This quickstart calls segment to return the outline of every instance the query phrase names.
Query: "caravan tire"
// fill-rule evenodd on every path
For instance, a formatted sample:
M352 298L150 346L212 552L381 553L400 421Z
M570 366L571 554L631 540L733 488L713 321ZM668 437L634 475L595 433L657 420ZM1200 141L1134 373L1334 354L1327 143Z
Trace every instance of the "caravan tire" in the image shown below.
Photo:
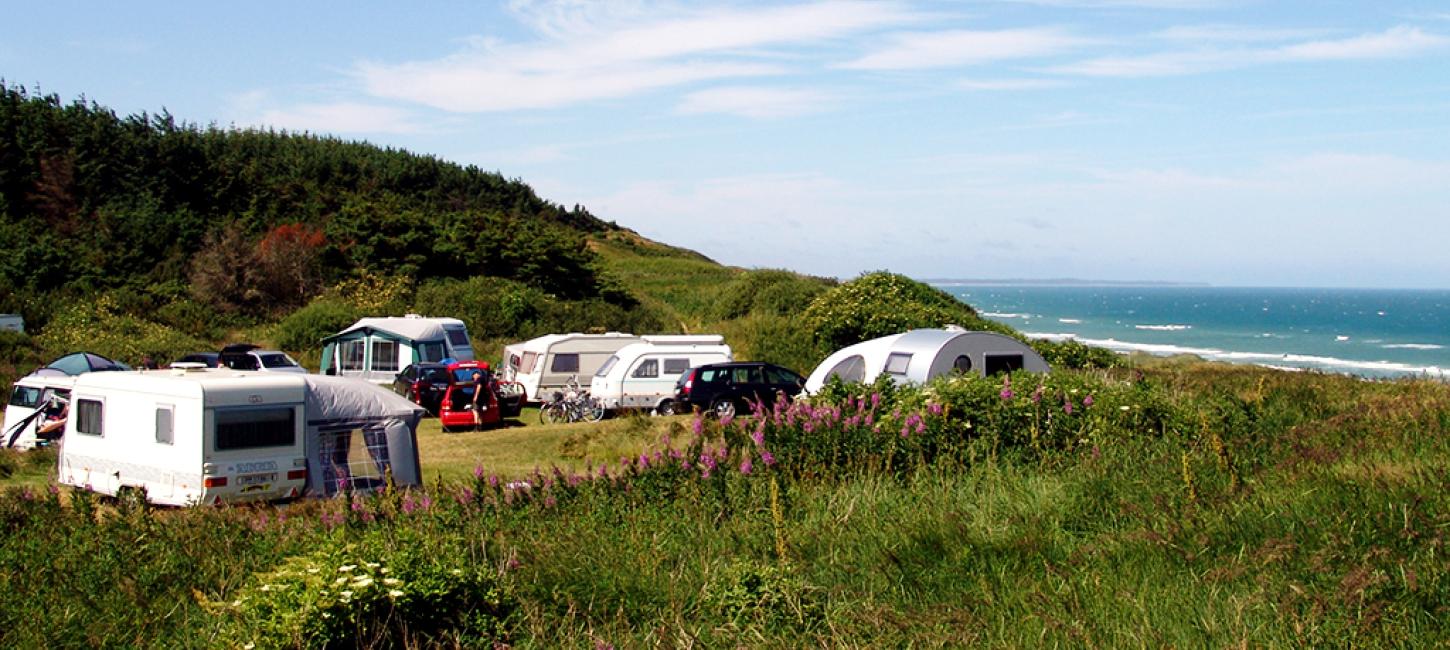
M665 400L656 407L655 413L660 416L671 416L676 414L677 410L676 403L672 400Z

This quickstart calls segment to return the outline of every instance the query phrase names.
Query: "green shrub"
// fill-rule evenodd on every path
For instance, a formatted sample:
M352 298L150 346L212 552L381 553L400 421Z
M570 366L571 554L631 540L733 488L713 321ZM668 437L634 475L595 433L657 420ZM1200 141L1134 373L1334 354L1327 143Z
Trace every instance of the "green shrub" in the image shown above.
M1087 345L1077 340L1069 339L1062 341L1053 341L1040 339L1029 341L1031 345L1053 369L1105 369L1125 366L1124 357L1108 349Z
M321 339L336 333L356 321L360 314L353 306L334 298L322 298L315 301L285 317L276 328L276 343L281 349L297 352L309 351L320 347Z
M814 298L834 285L834 281L806 276L783 270L766 269L745 272L734 278L721 292L716 305L716 317L722 320L736 319L752 314L787 315L803 312Z
M804 314L804 320L819 341L833 348L842 347L866 340L918 328L931 328L954 324L970 330L994 331L1021 338L1012 328L980 318L974 309L941 290L900 275L886 272L872 272L824 292L814 299Z
M60 308L45 329L37 338L41 348L49 358L74 352L89 351L135 366L146 354L159 361L172 359L188 351L213 348L210 343L173 328L135 316L118 313L116 305L108 295L103 294L89 301L77 300Z
M275 569L256 573L229 603L209 603L210 608L225 615L226 634L235 644L262 647L344 647L409 646L421 639L469 645L501 639L506 634L508 621L516 605L493 573L456 555L422 552L408 541L392 540L376 528L356 543L345 544L335 537L313 552L284 559Z
M824 592L808 584L787 567L782 567L756 562L742 561L727 563L706 585L704 600L712 612L737 628L770 630L784 626L809 629L818 626L824 619Z
M738 360L766 361L790 368L806 376L829 352L801 326L799 318L766 313L751 315L721 323L721 331L731 345Z
M179 298L163 305L155 311L155 317L158 322L194 337L209 340L217 340L222 338L225 332L225 326L229 319L215 309L189 298Z

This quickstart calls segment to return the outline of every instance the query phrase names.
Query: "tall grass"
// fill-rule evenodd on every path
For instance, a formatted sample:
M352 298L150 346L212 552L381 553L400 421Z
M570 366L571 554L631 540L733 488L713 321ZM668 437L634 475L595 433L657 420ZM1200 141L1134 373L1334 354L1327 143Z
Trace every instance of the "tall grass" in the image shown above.
M68 645L241 646L261 624L286 614L259 586L324 549L365 548L389 567L419 567L411 576L463 576L391 601L331 610L359 617L343 643L441 645L500 641L524 647L673 645L795 647L804 646L1432 646L1450 637L1450 568L1444 557L1450 518L1450 390L1429 382L1367 382L1331 376L1205 366L1159 370L1053 374L1038 385L1033 377L941 381L919 391L844 386L832 397L753 419L616 422L612 428L562 435L554 450L589 458L585 468L497 476L488 468L417 491L271 507L153 511L128 502L105 505L79 495L68 505L42 488L10 488L0 501L0 593L11 595L0 612L0 646ZM433 611L470 614L396 627L419 616L414 602L445 603ZM276 637L311 646L321 637Z

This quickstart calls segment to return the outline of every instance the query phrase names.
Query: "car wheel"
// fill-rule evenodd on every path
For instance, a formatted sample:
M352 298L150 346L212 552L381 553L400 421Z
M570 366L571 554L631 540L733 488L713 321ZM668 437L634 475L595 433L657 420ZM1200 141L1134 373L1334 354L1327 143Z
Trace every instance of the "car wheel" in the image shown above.
M670 400L665 400L658 405L655 410L655 413L660 416L672 416L676 414L676 405L674 401Z
M732 400L724 399L719 399L714 402L711 407L712 412L718 417L722 418L729 417L733 417L736 413L736 406Z

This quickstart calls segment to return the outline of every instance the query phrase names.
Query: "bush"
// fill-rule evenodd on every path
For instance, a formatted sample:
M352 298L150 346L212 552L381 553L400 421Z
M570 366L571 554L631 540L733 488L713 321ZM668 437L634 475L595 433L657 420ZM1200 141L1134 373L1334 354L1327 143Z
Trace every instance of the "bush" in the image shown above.
M973 308L940 290L901 275L884 272L873 272L829 290L814 299L804 314L804 318L817 340L833 348L839 348L866 340L918 328L931 328L954 324L970 330L993 331L1020 338L1019 334L1007 326L982 319Z
M742 360L767 361L795 370L803 375L808 375L828 353L795 318L771 314L755 314L720 324L722 332L732 346L736 358Z
M1053 369L1104 369L1124 366L1124 357L1108 349L1088 345L1076 340L1053 341L1040 339L1029 341L1031 345Z
M716 306L716 317L722 320L736 319L752 314L787 315L795 314L805 310L814 298L834 285L834 281L800 275L789 271L766 269L745 272L734 279L722 290Z
M12 382L42 364L39 347L31 336L25 333L8 331L0 331L0 392L8 398Z
M355 307L334 298L325 298L316 300L286 317L277 326L276 343L282 349L295 352L309 351L320 346L321 339L336 333L356 321L359 315Z
M117 313L115 303L106 294L89 301L78 300L60 308L42 334L36 337L47 357L55 357L74 352L88 351L134 365L147 355L159 361L172 359L188 351L212 348L211 344L171 327L137 317Z
M638 333L658 332L664 329L663 321L656 312L644 306L626 307L601 299L563 300L517 281L494 277L480 276L461 281L447 280L430 282L419 289L412 309L420 314L457 317L464 321L474 339L498 338L519 339L560 332L627 331Z

